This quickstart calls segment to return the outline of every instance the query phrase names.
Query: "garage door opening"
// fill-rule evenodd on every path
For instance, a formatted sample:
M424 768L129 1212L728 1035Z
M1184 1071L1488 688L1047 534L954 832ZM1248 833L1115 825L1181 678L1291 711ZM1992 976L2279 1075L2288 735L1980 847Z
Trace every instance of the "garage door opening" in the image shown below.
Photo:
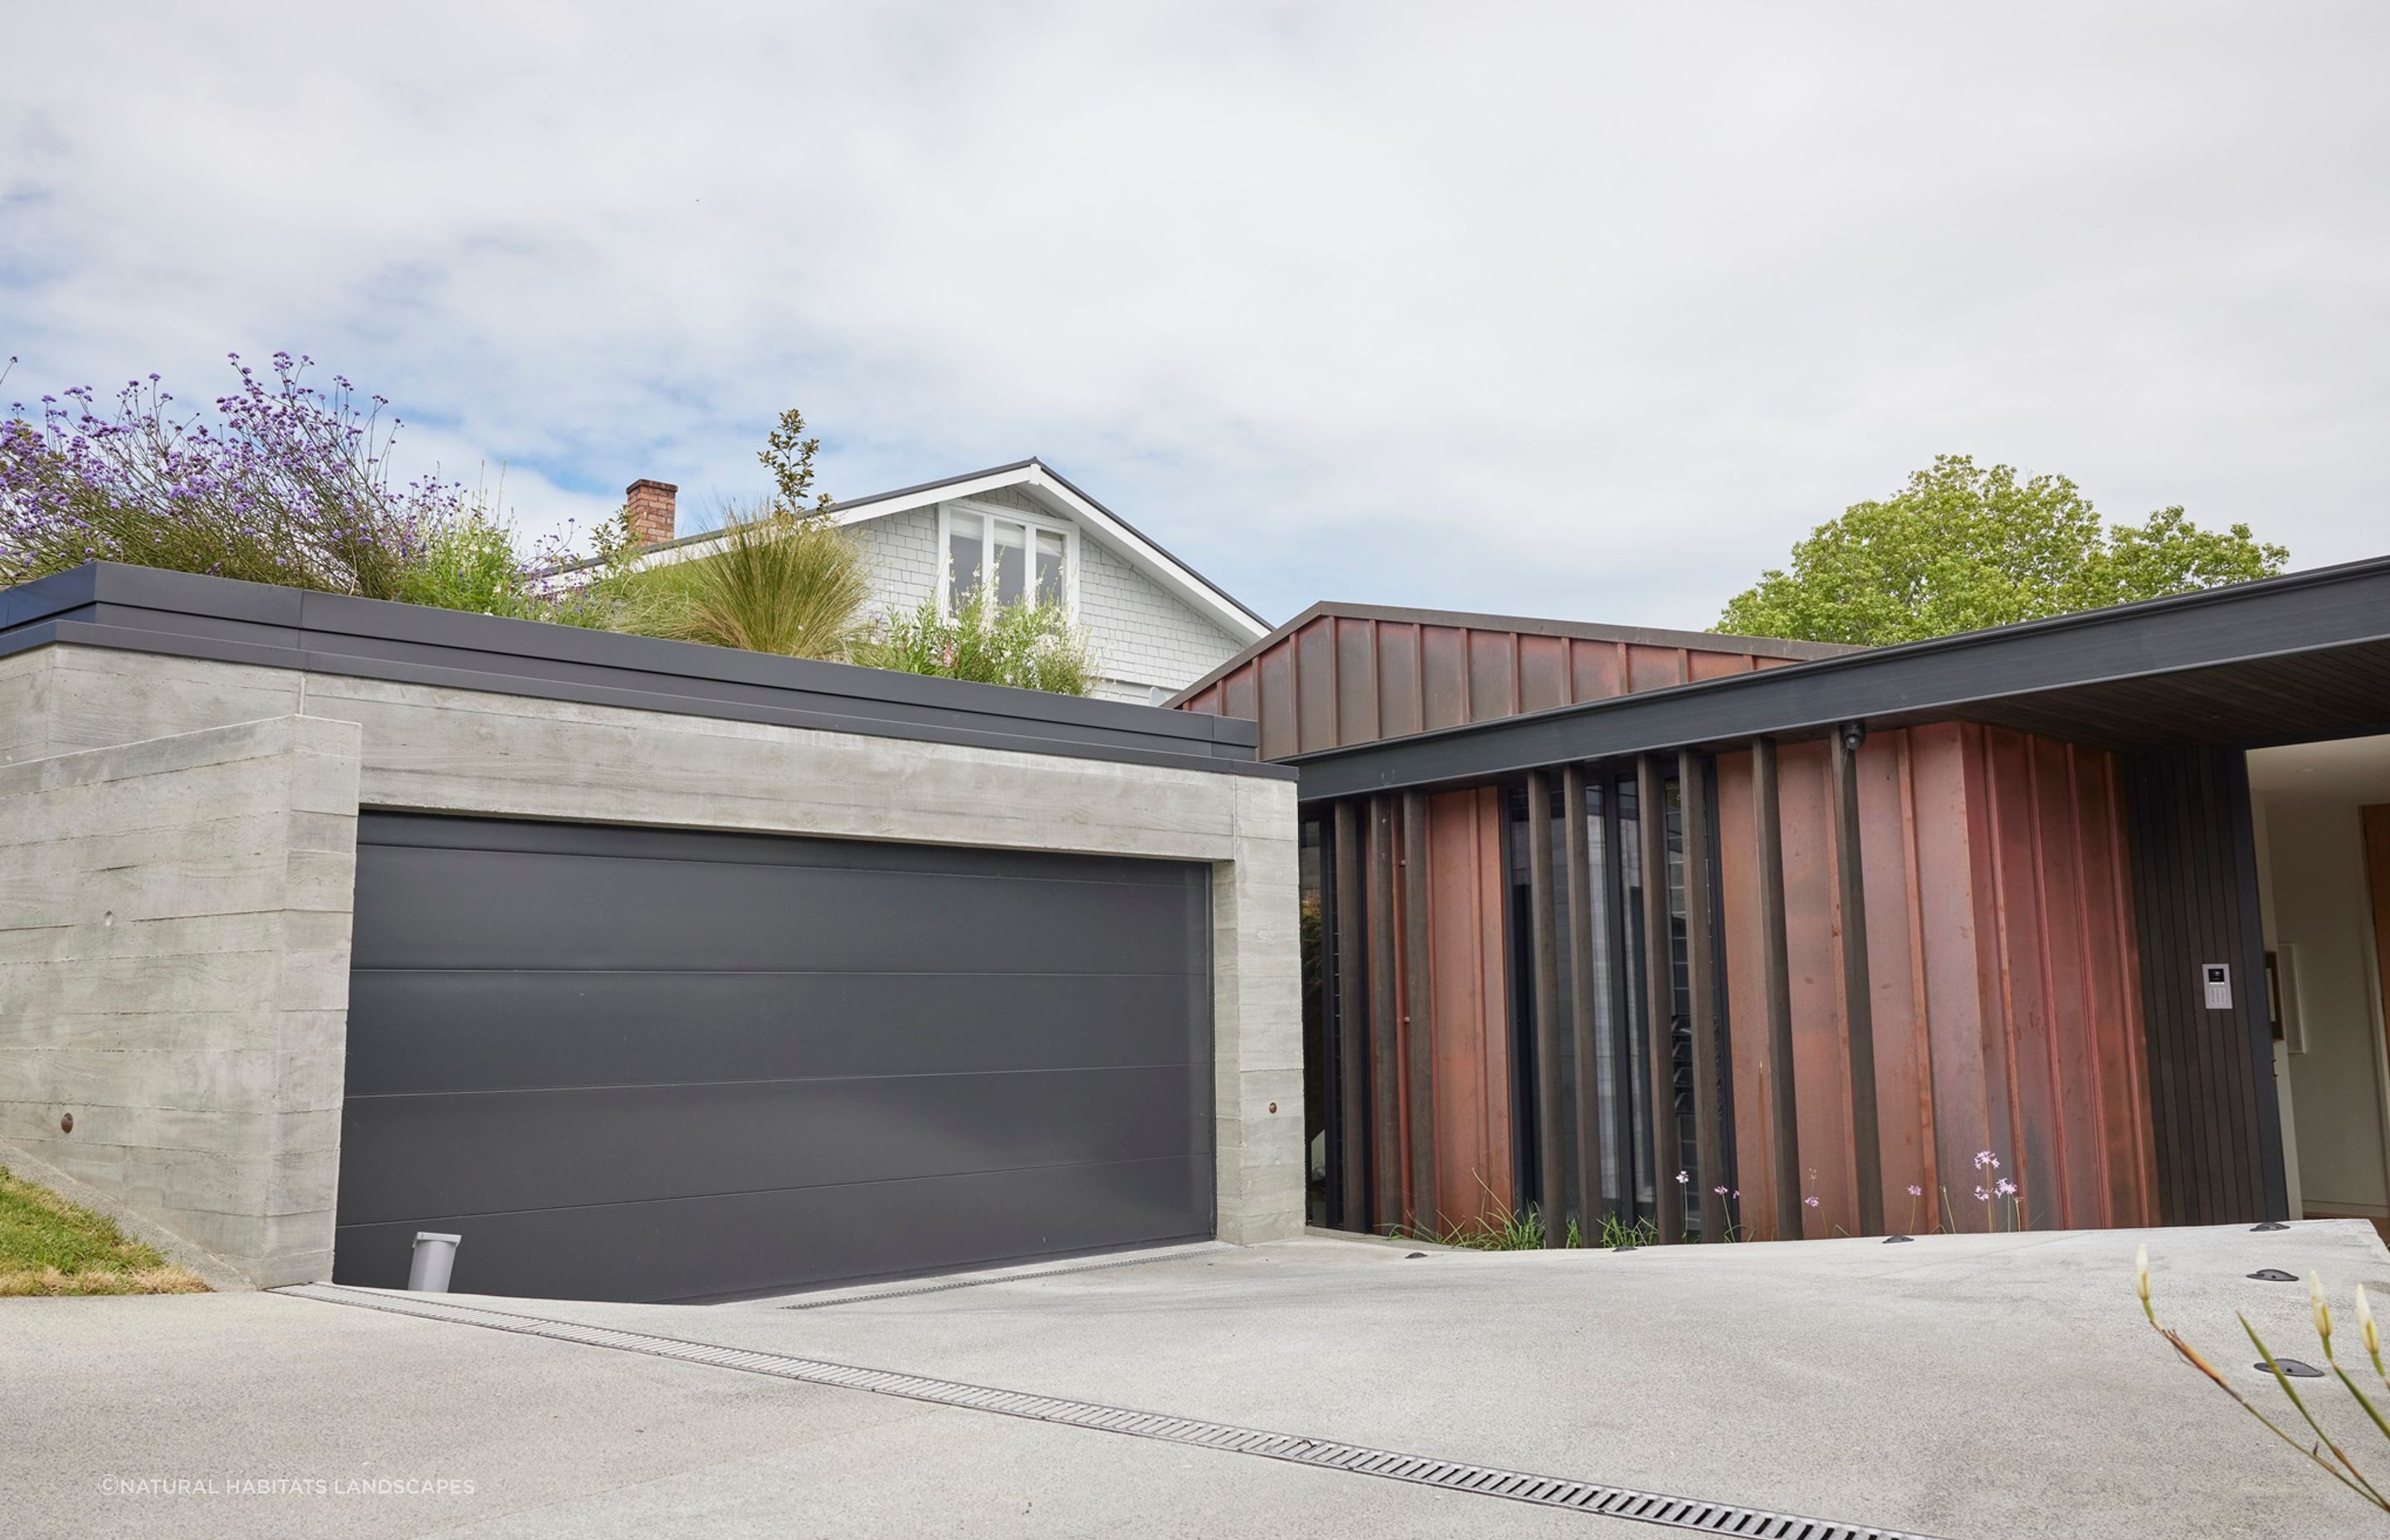
M716 1300L1208 1238L1214 1231L1209 871L1202 865L797 838L368 813L361 818L335 1264L337 1281L401 1288L417 1230L461 1234L453 1287L462 1292L619 1301Z

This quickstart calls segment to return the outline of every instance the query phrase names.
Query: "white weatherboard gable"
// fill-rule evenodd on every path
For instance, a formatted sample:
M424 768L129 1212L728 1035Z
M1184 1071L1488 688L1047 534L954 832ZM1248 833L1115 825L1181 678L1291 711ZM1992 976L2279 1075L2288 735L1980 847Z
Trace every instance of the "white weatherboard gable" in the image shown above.
M835 507L831 517L859 542L871 573L874 610L890 618L908 614L927 600L946 601L949 529L957 514L1011 520L1060 534L1066 542L1067 608L1093 636L1098 653L1099 696L1154 705L1235 655L1267 629L1182 567L1033 465Z
M829 517L858 540L871 577L870 610L887 619L908 615L928 599L944 603L949 526L957 512L1013 520L1060 533L1066 539L1067 606L1095 639L1099 677L1096 693L1111 699L1157 705L1268 634L1269 626L1034 460L914 488L833 504ZM702 556L709 542L701 532L650 552L641 560L671 562Z
M917 507L970 500L1002 490L1018 489L1034 498L1040 510L1058 515L1099 537L1141 572L1237 639L1240 648L1266 635L1269 628L1136 532L1052 474L1042 464L1035 462L876 498L859 499L834 507L833 519L842 525L862 523Z

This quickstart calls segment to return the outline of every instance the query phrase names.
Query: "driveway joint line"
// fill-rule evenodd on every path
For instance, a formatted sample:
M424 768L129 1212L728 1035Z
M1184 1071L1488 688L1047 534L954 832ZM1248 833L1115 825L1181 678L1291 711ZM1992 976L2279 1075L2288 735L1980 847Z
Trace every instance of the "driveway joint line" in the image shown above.
M1150 1253L1050 1266L1030 1270L1011 1270L953 1280L897 1287L867 1292L840 1293L836 1297L803 1300L773 1305L774 1310L804 1311L899 1299L932 1293L1006 1283L1032 1282L1047 1277L1180 1260L1213 1249L1203 1244L1158 1251Z

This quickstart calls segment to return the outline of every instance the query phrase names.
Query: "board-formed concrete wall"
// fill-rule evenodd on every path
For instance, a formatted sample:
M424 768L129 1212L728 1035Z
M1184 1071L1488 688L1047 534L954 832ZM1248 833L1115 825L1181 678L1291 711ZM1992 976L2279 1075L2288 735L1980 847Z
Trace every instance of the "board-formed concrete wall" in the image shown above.
M359 727L330 718L285 715L0 766L0 1136L212 1252L263 1288L328 1277L332 1250L355 858Z
M1295 789L1287 779L837 732L59 643L0 658L0 763L18 762L0 775L39 776L62 755L269 716L328 720L358 734L357 781L346 811L365 807L869 839L1203 861L1213 867L1217 1235L1237 1243L1298 1235L1304 1220ZM148 1030L172 1033L171 1012ZM337 1134L337 1089L327 1118Z

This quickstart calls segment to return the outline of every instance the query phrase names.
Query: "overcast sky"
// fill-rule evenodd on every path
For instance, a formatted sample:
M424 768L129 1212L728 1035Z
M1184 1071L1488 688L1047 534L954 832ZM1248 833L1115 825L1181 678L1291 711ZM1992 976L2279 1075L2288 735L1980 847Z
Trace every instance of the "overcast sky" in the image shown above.
M10 6L0 119L0 356L21 354L0 401L160 370L187 401L225 388L225 353L304 352L398 402L413 464L506 468L508 502L528 527L603 514L637 476L677 481L686 509L764 489L752 454L781 406L801 404L825 440L824 484L847 496L1037 455L1275 621L1320 597L1698 627L1809 528L1948 450L2072 476L2112 519L2180 503L2204 524L2246 520L2306 566L2389 552L2390 6L1410 5L528 6Z

